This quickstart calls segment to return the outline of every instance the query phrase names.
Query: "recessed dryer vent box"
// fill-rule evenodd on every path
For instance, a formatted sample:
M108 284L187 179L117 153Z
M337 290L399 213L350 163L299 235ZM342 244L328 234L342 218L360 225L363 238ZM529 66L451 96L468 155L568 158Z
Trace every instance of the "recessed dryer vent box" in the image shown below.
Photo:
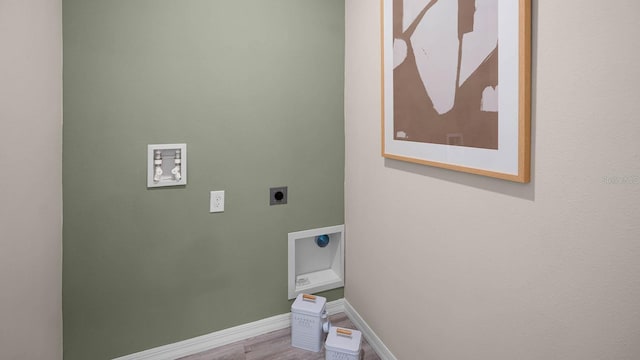
M310 294L337 288L344 286L344 225L335 226L288 233L288 299L294 299L300 293ZM319 246L316 240L324 234L330 239L327 245L323 247Z
M186 144L148 144L147 183L147 188L158 187L187 185L187 153Z

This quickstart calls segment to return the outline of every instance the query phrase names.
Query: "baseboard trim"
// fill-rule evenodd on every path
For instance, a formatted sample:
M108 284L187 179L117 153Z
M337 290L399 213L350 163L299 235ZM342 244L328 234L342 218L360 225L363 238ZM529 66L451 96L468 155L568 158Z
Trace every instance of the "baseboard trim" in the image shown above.
M116 358L112 360L174 360L178 358L195 354L214 348L268 333L274 331L289 327L291 319L290 313L286 313L219 331L175 343L162 346L136 353ZM345 312L345 299L339 299L327 303L327 311L330 315L342 312Z
M344 306L344 311L347 316L355 326L357 328L361 331L363 336L382 360L397 360L397 359L377 335L373 330L347 300L343 298Z

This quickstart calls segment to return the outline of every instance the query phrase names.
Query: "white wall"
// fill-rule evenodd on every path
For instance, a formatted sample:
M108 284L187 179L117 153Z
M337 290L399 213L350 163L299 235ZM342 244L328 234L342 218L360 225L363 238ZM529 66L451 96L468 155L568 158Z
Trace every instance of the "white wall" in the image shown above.
M379 1L347 0L346 115L346 184L347 272L346 297L399 359L457 360L470 359L513 360L568 359L640 359L640 175L640 100L640 39L638 35L640 3L632 0L602 1L591 0L533 1L533 183L526 185L383 159L380 155ZM604 177L631 177L635 184L609 184Z
M61 304L62 216L61 184L62 72L61 0L0 0L0 169L0 293L0 358L9 360L20 359L62 359L62 308Z

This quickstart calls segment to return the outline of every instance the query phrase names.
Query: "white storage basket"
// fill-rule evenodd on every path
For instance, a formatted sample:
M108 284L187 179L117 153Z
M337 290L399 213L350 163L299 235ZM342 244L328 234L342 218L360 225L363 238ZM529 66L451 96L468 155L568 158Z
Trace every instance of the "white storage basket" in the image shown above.
M360 360L361 346L361 341L362 335L360 331L342 328L332 327L329 331L325 345L326 353L325 360Z
M320 296L316 296L304 294L299 294L291 307L292 317L291 316L292 346L306 350L317 352L321 351L324 336L323 323L327 321L326 304L326 298Z

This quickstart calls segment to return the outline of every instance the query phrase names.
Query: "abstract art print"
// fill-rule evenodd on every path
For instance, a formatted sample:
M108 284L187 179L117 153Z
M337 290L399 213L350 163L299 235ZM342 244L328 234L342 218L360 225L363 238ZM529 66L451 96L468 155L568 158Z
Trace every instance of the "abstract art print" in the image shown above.
M383 123L382 155L387 158L412 162L520 182L530 181L530 0L381 0L382 11Z

